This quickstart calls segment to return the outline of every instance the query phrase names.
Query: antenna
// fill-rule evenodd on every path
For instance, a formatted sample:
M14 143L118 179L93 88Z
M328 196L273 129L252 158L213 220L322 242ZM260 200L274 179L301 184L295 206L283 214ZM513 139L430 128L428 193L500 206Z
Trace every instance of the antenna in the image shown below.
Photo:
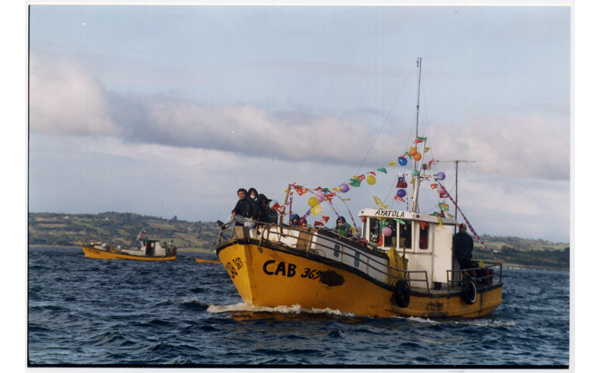
M438 163L447 163L451 162L455 163L455 177L456 181L455 198L455 218L457 215L458 195L458 166L460 162L474 163L477 161L461 160L453 160L451 161L435 161ZM456 235L456 225L454 228L454 232Z

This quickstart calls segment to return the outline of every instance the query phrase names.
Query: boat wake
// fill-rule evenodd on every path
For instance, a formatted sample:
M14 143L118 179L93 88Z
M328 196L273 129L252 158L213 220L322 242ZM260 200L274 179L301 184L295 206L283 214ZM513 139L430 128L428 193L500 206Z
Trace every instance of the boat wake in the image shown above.
M316 315L327 315L339 317L359 317L357 315L327 308L328 309L306 309L301 307L300 305L288 306L266 307L250 306L243 303L237 303L239 304L227 305L210 305L206 311L210 313L226 313L230 312L255 313L269 313L276 314L299 315L313 314Z

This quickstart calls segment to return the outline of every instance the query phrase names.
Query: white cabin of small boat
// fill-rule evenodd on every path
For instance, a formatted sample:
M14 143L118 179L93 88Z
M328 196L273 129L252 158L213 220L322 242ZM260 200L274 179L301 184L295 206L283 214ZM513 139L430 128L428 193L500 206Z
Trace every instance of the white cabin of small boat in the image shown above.
M121 249L119 253L132 255L143 256L164 256L168 254L164 246L163 247L158 239L153 239L143 238L139 240L142 246L134 248Z
M364 238L372 245L378 246L380 250L387 252L393 247L400 255L404 255L408 260L407 271L423 271L427 273L428 286L435 289L448 282L448 271L458 269L458 263L453 263L452 252L452 244L453 230L457 223L455 219L442 218L417 212L380 209L364 209L358 214L363 223L362 230ZM383 235L380 222L391 229L391 234L387 236ZM424 282L413 282L412 287L425 287Z

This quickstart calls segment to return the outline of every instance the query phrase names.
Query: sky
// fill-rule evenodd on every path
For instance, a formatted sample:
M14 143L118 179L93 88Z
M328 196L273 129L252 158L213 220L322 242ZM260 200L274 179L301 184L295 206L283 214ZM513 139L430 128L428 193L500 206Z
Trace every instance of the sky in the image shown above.
M394 209L406 209L406 205L393 202L397 173L410 173L413 168L388 165L408 150L416 136L427 136L426 160L466 160L459 164L457 189L454 162L438 162L431 173L446 172L445 186L458 196L458 205L478 233L566 242L571 240L572 126L572 8L547 2L537 6L340 6L313 6L101 5L97 6L32 4L29 9L28 212L91 214L109 211L126 212L191 221L225 220L236 202L238 187L253 188L282 203L287 185L294 182L309 188L338 186L355 176L375 171L376 183L351 189L331 206L323 205L323 216L356 216L362 208L378 208L373 196ZM422 213L438 212L436 193L422 194L419 200ZM308 211L308 196L293 195L293 210L301 215ZM419 100L419 131L414 134ZM418 58L422 58L420 90L419 82Z

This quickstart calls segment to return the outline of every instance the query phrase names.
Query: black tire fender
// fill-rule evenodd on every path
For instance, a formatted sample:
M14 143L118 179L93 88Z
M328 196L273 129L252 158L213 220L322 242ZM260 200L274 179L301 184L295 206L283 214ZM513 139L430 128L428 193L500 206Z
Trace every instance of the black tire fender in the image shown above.
M462 279L462 291L461 295L464 302L469 305L475 303L477 299L477 288L475 283L473 279L468 277Z
M404 280L399 280L393 288L395 299L396 304L401 308L405 308L409 306L410 300L410 286L408 282Z

